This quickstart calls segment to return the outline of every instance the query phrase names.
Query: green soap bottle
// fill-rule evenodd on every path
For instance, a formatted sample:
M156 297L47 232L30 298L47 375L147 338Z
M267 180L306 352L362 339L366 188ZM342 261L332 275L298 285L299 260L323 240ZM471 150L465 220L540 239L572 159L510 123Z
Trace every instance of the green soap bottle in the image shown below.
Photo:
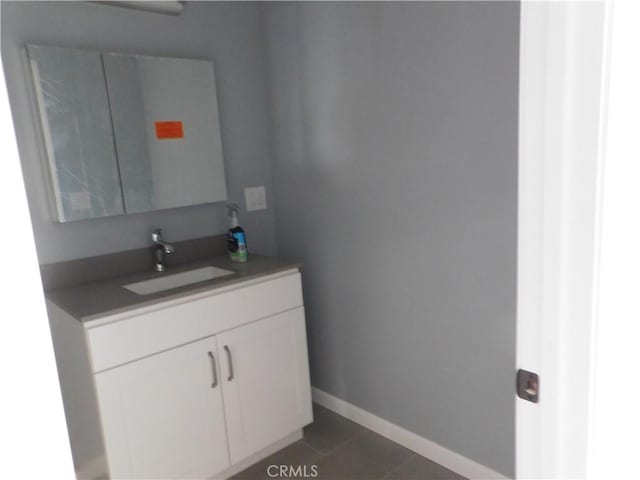
M228 231L228 248L229 258L233 261L243 263L247 262L248 256L246 237L245 232L239 224L238 214L239 208L237 204L229 203L227 207L229 211L230 220L230 227Z

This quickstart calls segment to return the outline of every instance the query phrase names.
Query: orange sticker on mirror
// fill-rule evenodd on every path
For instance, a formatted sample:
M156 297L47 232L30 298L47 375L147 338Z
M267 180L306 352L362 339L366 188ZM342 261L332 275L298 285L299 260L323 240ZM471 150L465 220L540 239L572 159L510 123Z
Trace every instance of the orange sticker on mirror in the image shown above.
M155 123L155 127L156 135L158 139L173 139L184 138L183 125L182 121L160 121Z

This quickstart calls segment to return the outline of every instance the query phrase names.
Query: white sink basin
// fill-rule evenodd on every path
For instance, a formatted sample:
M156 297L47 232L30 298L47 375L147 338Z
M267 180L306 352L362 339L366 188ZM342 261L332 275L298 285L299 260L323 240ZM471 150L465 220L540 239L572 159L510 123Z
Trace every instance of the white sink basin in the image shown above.
M164 276L144 281L123 285L124 288L139 295L146 295L176 288L203 281L210 280L235 273L232 271L226 270L211 266L200 268L179 273Z

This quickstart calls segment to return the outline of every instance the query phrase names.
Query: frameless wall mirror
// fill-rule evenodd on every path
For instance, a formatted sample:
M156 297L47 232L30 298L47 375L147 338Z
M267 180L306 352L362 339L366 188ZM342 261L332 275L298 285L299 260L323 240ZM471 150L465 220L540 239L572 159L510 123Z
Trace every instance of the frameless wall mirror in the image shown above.
M227 198L213 64L203 60L153 57L50 47L28 46L43 127L59 221L66 221L125 213L133 213L222 201ZM90 116L87 126L97 124L104 127L91 135L73 130L71 123L83 120L83 115ZM107 190L119 201L120 210L94 208L93 204L102 205L98 200ZM78 181L69 188L62 180L66 175L84 179L81 188ZM63 98L56 89L56 104L48 100L53 85L67 93ZM115 178L104 182L106 165L110 165ZM60 118L59 110L70 111L72 119ZM111 162L104 159L108 146L111 153ZM81 146L73 149L67 145L71 142ZM67 57L74 58L75 62L63 61Z

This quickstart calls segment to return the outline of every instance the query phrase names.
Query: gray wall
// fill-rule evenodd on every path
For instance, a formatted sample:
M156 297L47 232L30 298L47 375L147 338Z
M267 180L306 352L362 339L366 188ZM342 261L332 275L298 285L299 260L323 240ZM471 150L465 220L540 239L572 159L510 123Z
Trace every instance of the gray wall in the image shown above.
M270 73L277 237L279 254L303 260L313 382L317 387L507 475L514 475L514 379L515 355L517 152L519 8L518 3L391 3L366 4L296 3L263 8Z
M215 62L225 161L230 199L244 205L243 188L247 186L266 185L269 208L273 205L267 117L267 108L259 8L256 4L188 2L182 15L174 17L82 2L17 2L1 1L1 30L2 54L15 123L40 263L49 263L142 247L150 243L149 237L152 227L163 226L168 241L189 239L224 232L227 227L226 211L221 204L182 208L151 213L63 224L54 223L50 212L38 132L34 127L35 116L31 109L31 84L23 64L23 46L28 43L87 48L166 56L180 56L209 59ZM247 231L250 249L255 252L275 254L275 235L272 207L265 211L242 213L241 222Z

